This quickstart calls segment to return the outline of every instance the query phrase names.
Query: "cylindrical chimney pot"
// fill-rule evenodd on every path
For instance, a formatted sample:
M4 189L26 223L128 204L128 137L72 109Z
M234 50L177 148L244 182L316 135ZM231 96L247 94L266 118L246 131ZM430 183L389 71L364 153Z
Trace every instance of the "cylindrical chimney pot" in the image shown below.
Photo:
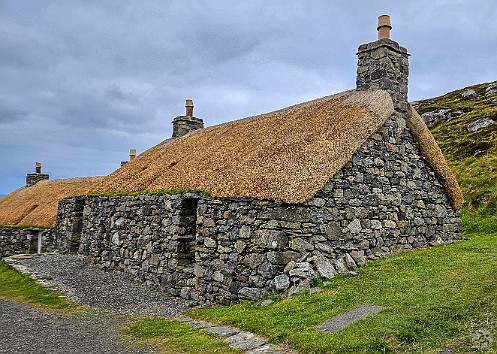
M378 34L378 39L389 39L390 37L390 31L392 28L389 15L382 15L378 17L378 28L377 26Z
M186 102L185 106L186 108L186 116L191 117L193 116L193 110L194 106L193 101L192 99L187 99Z
M130 149L129 154L129 160L132 161L136 156L136 149Z
M35 169L36 173L41 174L41 168L42 166L41 162L36 162L35 165Z

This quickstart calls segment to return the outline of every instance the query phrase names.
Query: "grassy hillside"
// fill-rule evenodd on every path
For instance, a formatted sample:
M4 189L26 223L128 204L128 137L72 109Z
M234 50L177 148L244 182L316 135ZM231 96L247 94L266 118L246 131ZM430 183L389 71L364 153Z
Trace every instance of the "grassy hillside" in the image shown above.
M485 83L454 91L442 96L417 102L414 106L420 114L437 111L443 109L450 109L452 119L435 126L430 130L439 144L450 166L456 174L457 179L460 184L465 196L465 207L483 214L491 215L497 212L497 123L473 132L468 131L467 126L471 123L483 118L488 118L497 121L497 95L489 95L487 91L489 83ZM476 92L476 97L470 98L464 98L462 94L471 89Z

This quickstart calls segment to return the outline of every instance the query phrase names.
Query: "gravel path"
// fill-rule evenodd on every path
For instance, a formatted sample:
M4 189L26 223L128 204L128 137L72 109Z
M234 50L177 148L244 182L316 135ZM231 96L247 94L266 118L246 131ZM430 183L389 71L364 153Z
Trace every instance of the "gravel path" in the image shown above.
M76 303L92 307L97 309L78 313L61 313L41 311L32 307L0 299L0 353L30 354L35 353L139 353L156 353L158 348L132 345L136 341L119 333L119 327L131 321L127 314L163 316L171 317L179 315L187 309L189 304L185 301L170 297L161 292L149 290L121 274L108 273L85 264L80 256L69 255L46 254L24 258L20 256L3 259L6 263L35 279L44 286L61 292Z
M132 339L124 336L118 332L118 327L128 322L125 318L107 313L100 313L95 311L67 314L40 311L28 306L5 300L0 299L0 353L30 354L39 353L65 354L70 353L121 353L125 354L132 353L156 353L156 348L136 344Z
M35 256L29 259L18 259L14 261L28 267L30 271L34 270L35 274L51 278L49 285L53 286L61 291L68 297L77 303L122 314L129 314L163 316L171 317L179 315L189 307L189 302L168 296L164 293L147 289L142 285L135 283L128 277L122 274L106 272L86 265L80 256L70 255L45 254L41 256Z

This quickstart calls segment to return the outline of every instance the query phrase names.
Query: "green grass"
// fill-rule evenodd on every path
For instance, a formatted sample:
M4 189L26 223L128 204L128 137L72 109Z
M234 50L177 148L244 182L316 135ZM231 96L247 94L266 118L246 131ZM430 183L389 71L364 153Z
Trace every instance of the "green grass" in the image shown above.
M27 228L46 229L53 229L53 226L37 225L8 225L0 224L0 228L11 228L20 229Z
M99 197L103 196L105 197L124 196L128 196L151 195L167 195L189 193L197 193L203 196L209 196L211 195L210 191L205 190L185 189L157 189L159 190L149 191L148 190L133 192L100 192L90 193L85 196L92 197Z
M304 353L361 353L408 352L431 353L454 342L458 352L472 352L471 335L481 328L488 328L496 340L497 295L497 218L480 216L465 212L464 217L465 235L469 240L450 245L398 254L389 258L373 262L359 270L359 275L352 278L334 278L330 286L321 293L313 295L301 295L288 299L281 299L267 307L261 307L258 302L245 302L231 306L195 310L188 314L193 317L239 327L262 335L277 343L286 343ZM362 304L381 305L387 307L382 312L355 323L336 334L318 332L314 327L334 316ZM492 348L497 351L497 340Z
M47 290L30 278L25 276L17 271L8 267L0 262L0 298L6 299L27 304L47 310L64 311L82 310L84 308L65 298L60 297L57 293Z
M124 332L148 341L152 344L159 345L164 353L193 353L197 354L206 353L219 353L223 354L234 353L240 353L240 351L229 348L221 339L216 337L205 331L194 330L189 326L175 321L163 319L151 319L132 323Z
M464 112L450 121L439 124L433 128L432 132L452 170L453 170L465 196L465 207L483 214L490 215L497 214L497 124L491 125L475 132L467 132L467 124L482 118L489 117L496 120L497 114L497 106L490 104L494 98L486 98L484 94L488 83L473 86L458 90L436 98L419 101L416 108L420 114L441 109L449 108L454 112L459 111ZM473 89L480 95L473 99L463 99L461 94L469 88Z

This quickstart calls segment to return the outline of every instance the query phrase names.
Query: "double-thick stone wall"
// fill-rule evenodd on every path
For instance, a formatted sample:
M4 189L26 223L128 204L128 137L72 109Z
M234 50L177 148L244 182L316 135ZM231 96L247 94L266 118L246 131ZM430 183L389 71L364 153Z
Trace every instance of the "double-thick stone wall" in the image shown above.
M164 287L171 294L186 297L185 291L194 284L188 282L192 277L194 260L196 214L198 195L183 194L185 195L153 195L106 197L87 197L83 208L81 229L79 235L73 231L79 229L71 225L72 214L76 208L68 206L59 209L59 221L70 231L60 235L59 244L65 244L63 237L71 237L73 242L78 239L79 245L77 252L86 256L88 262L105 270L124 272L151 287ZM74 199L65 201L69 204L78 202Z
M38 238L40 232L41 234L42 240L42 252L49 252L55 249L53 234L53 229L23 228L18 228L0 227L0 258L24 253L32 254L37 253L38 247Z
M200 242L197 246L195 273L199 291L192 293L202 303L227 303L238 299L257 298L275 290L284 290L298 285L314 275L328 276L353 270L371 260L385 257L395 252L448 243L461 239L460 212L452 209L441 186L431 169L420 155L403 119L393 115L385 125L360 148L349 163L336 174L316 196L303 205L291 205L270 201L222 199L205 199L199 203L197 224Z
M194 300L201 304L225 304L242 299L256 299L274 291L289 290L304 286L315 276L328 277L354 270L372 260L385 257L400 250L419 248L452 242L461 238L460 213L452 209L435 175L419 153L402 117L394 114L380 130L371 136L346 165L308 203L296 205L264 200L203 197L197 194L106 197L87 197L84 203L78 249L90 262L104 269L127 273L150 286L161 287L171 294ZM79 230L70 223L82 202L74 199L59 209L58 229ZM65 233L76 240L72 232Z

